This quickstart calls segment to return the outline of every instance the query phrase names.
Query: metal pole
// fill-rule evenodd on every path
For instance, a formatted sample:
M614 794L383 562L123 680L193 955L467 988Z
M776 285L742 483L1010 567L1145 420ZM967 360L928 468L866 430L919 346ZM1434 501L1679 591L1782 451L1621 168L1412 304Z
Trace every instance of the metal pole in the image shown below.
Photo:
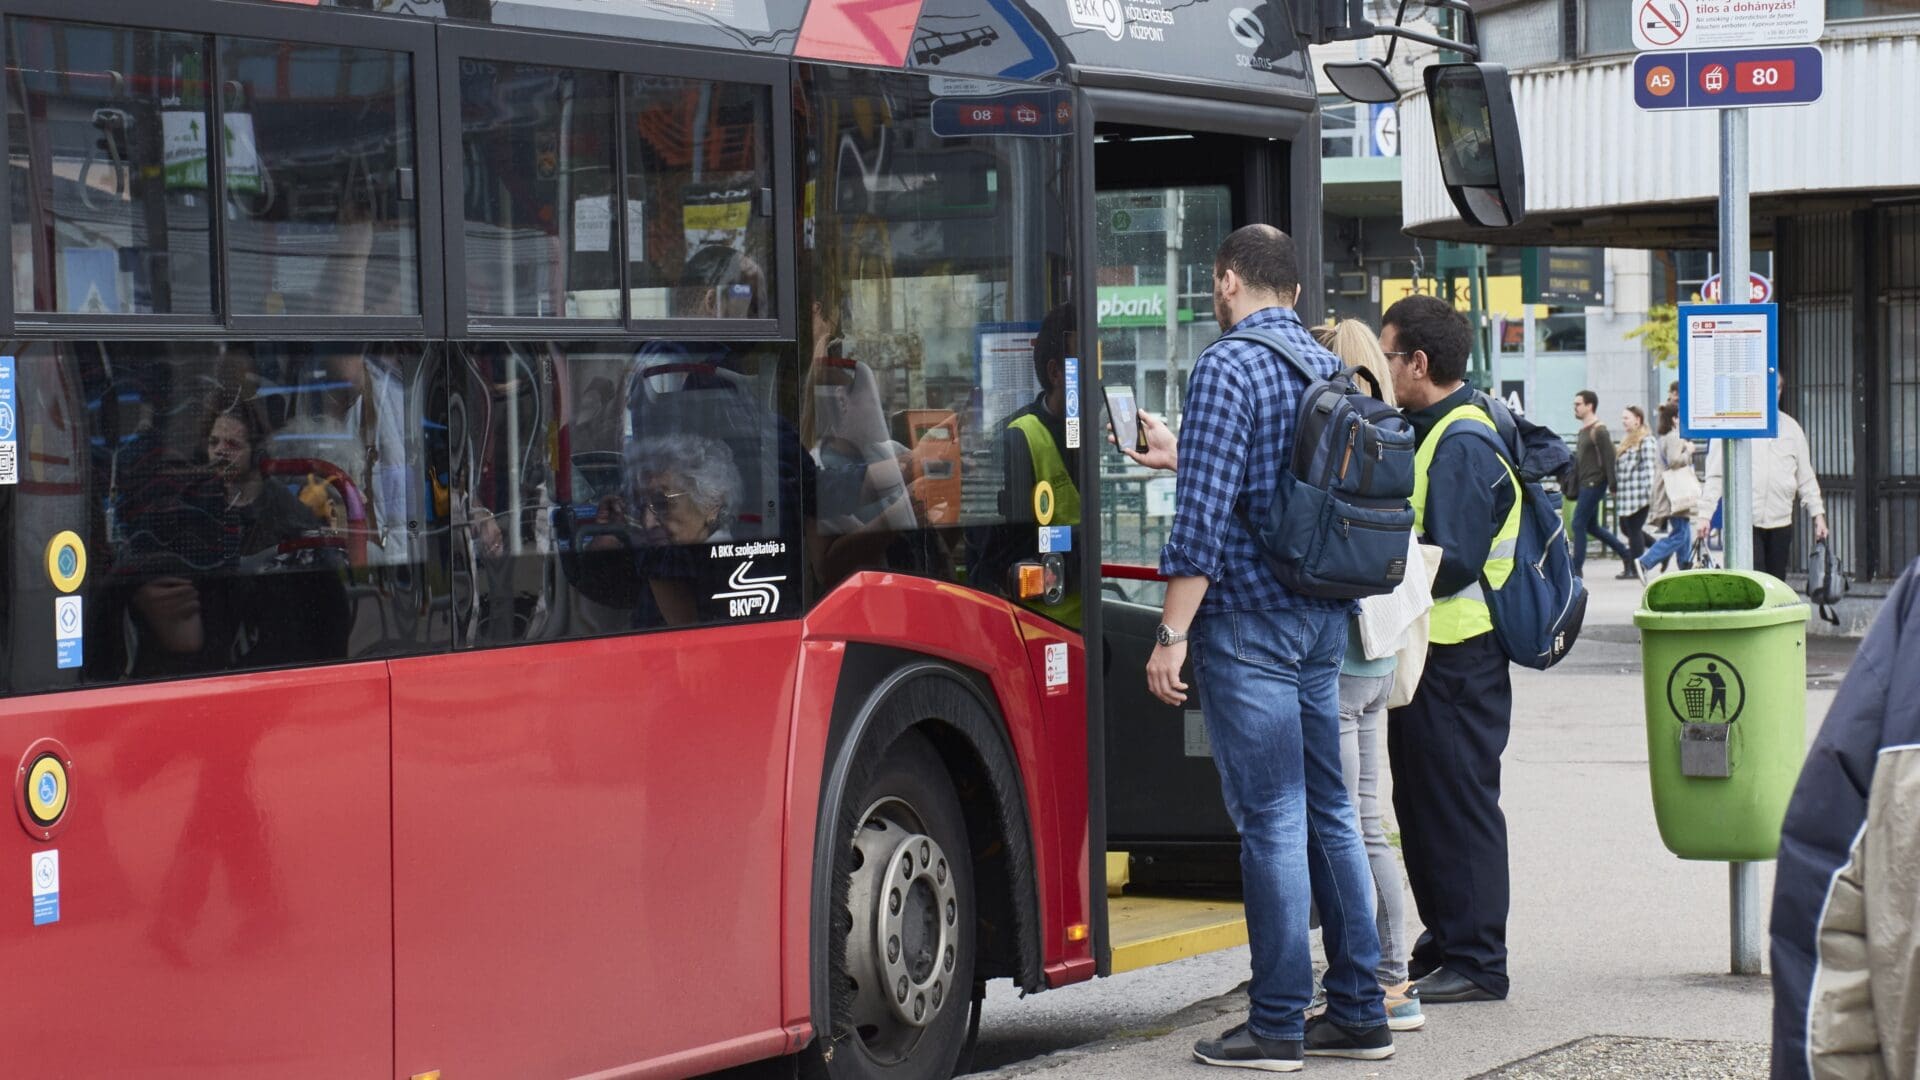
M1750 232L1749 211L1747 113L1742 109L1727 109L1720 112L1721 145L1720 238L1720 287L1722 304L1744 304L1749 300ZM1752 521L1750 487L1750 448L1747 440L1731 439L1723 442L1723 499L1722 534L1726 565L1731 569L1752 569Z
M1743 108L1720 111L1720 205L1719 210L1721 303L1742 304L1749 302L1750 249L1748 116ZM1751 449L1747 439L1723 440L1722 541L1728 569L1751 569L1753 564L1752 536ZM1737 975L1761 974L1764 928L1758 863L1733 862L1729 868L1731 972Z

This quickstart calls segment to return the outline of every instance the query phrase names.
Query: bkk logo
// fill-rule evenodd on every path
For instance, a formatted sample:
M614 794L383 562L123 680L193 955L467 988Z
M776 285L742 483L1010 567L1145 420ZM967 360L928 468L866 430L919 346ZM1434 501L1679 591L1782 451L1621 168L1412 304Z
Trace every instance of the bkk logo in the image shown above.
M1103 31L1111 40L1118 41L1125 37L1127 20L1120 0L1066 0L1071 22L1077 28Z

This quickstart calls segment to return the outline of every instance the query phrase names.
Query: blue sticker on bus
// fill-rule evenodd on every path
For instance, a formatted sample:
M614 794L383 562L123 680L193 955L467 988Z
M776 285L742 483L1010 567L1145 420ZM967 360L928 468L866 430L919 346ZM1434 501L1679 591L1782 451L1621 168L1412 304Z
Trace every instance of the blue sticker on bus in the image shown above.
M14 356L0 356L0 485L10 485L18 483L18 448L17 437L18 413L15 372L16 362Z
M1066 526L1043 526L1038 528L1038 551L1043 554L1070 552L1072 548L1071 529Z

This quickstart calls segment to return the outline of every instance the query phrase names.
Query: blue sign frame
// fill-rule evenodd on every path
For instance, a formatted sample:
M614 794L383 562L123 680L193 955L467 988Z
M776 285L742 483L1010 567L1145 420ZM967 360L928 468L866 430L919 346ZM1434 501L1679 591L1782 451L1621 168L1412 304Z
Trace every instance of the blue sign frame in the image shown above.
M1822 96L1824 79L1822 50L1816 46L1794 46L1786 47L1641 53L1633 65L1634 99L1641 109L1654 111L1739 108L1812 104ZM1784 90L1741 90L1735 77L1741 64L1767 64L1792 61L1794 82ZM1664 67L1676 83L1669 92L1657 95L1649 84L1650 74ZM1709 70L1717 67L1722 69L1721 89L1709 91L1703 83Z
M1679 418L1681 436L1691 439L1763 439L1776 437L1778 433L1779 404L1778 399L1778 304L1751 304L1729 305L1683 304L1678 307L1677 340L1678 344ZM1697 428L1693 426L1693 392L1690 320L1703 317L1764 316L1766 344L1765 417L1764 427L1736 428Z

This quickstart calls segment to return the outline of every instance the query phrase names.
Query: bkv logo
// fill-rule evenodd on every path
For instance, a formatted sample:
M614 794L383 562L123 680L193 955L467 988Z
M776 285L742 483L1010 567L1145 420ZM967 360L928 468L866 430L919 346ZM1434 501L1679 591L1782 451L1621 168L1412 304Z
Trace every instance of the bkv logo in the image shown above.
M729 590L715 594L712 599L729 601L729 617L739 618L777 613L780 596L779 585L785 582L786 576L782 574L765 577L752 577L753 561L747 561L736 567L728 581Z

